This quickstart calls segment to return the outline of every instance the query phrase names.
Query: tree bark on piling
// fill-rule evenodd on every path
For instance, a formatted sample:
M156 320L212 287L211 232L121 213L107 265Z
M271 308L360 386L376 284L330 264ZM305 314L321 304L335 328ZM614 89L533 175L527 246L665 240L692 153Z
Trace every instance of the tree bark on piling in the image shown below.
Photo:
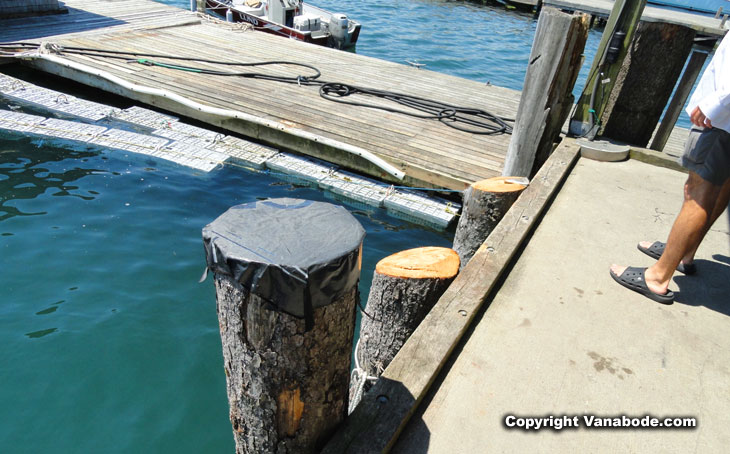
M647 146L686 62L692 47L695 33L691 28L679 25L663 23L641 22L638 26L634 39L618 74L602 117L604 125L602 135L615 140L643 147Z
M314 309L314 328L305 332L305 321L282 312L270 310L262 299L249 293L236 281L225 275L215 275L218 311L231 420L236 444L236 453L290 453L294 454L318 452L337 424L346 416L349 382L349 367L341 367L350 362L355 319L354 310L358 295L357 287L346 292L343 297L329 305Z
M436 247L426 247L403 251L385 258L376 265L365 314L362 320L359 342L358 355L360 366L369 376L379 376L392 360L403 345L447 288L458 272L459 266L458 256L452 249Z
M516 200L519 195L526 186L522 184L509 182L516 177L496 177L477 182L471 185L466 193L462 213L459 219L454 240L453 248L460 257L462 268L470 261L474 254Z

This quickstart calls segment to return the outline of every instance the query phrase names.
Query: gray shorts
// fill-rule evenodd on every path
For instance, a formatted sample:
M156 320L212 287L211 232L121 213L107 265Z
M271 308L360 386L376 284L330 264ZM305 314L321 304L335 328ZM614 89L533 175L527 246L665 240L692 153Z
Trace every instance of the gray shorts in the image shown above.
M687 169L696 173L704 179L715 185L723 185L730 177L730 133L718 128L709 129L692 126L685 147L684 153L679 159L679 163Z

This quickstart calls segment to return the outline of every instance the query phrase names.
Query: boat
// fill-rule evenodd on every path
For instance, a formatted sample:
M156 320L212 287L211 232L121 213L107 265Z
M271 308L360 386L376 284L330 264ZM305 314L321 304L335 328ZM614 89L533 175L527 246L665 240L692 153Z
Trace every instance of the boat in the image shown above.
M206 0L206 10L231 22L245 22L251 24L255 29L315 44L341 49L353 47L356 43L362 26L359 22L349 19L345 14L329 12L306 3L301 0Z
M730 13L730 0L648 0L647 3L652 5L663 6L711 15L715 15L718 10L722 9L725 15L726 14Z

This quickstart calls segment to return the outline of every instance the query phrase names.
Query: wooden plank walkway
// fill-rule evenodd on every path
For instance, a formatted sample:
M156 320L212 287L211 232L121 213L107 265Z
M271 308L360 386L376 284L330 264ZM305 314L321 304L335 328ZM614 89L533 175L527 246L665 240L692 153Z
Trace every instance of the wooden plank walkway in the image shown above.
M721 27L722 20L700 14L668 8L650 5L646 5L641 20L655 22L662 22L687 26L702 34L713 36L724 36L730 26L730 22ZM594 15L607 17L610 13L614 5L614 0L543 0L543 6L551 6L565 10L586 12Z
M313 64L322 71L321 79L399 92L438 100L455 105L480 108L501 116L514 117L519 100L519 92L424 70L245 30L239 26L202 20L198 15L147 0L122 0L109 2L70 0L66 2L71 12L64 21L58 17L41 17L23 21L6 21L0 33L0 41L14 41L31 37L37 42L50 41L59 45L203 57L232 61L291 60ZM135 84L163 88L205 105L239 111L369 151L406 172L406 184L462 189L472 182L500 174L510 136L505 134L487 136L461 132L433 120L418 119L399 114L330 102L318 96L318 88L284 84L267 81L187 73L165 68L151 67L105 58L65 54L63 58L107 72ZM134 93L115 86L100 76L87 74L45 61L29 61L31 66L232 130L272 145L305 153L381 178L389 179L382 171L364 160L315 141L307 141L276 128L268 128L242 120L221 119L190 109L168 99ZM271 73L292 76L291 69L270 69ZM231 67L209 64L201 66L229 71ZM60 35L48 36L49 31Z

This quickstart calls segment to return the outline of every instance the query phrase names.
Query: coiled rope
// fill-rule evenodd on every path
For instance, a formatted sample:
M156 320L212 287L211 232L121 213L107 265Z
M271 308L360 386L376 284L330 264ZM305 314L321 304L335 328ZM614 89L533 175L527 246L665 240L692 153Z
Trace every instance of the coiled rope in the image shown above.
M53 51L60 54L72 54L125 60L129 63L134 63L194 73L221 76L247 78L308 86L318 86L320 96L330 101L349 105L374 109L400 114L422 119L433 119L458 130L474 134L488 135L501 134L511 134L513 128L509 123L515 120L497 116L481 109L451 105L439 101L391 91L356 86L344 83L319 80L321 73L315 66L304 63L288 61L236 62L189 57L78 47L66 47L56 46ZM287 76L245 71L227 71L159 61L152 59L163 59L176 62L194 62L239 67L283 66L304 68L309 73L304 75ZM24 53L31 49L37 49L39 44L22 42L0 44L0 52L7 48L23 49ZM351 100L353 96L381 99L394 103L411 110L371 103Z

